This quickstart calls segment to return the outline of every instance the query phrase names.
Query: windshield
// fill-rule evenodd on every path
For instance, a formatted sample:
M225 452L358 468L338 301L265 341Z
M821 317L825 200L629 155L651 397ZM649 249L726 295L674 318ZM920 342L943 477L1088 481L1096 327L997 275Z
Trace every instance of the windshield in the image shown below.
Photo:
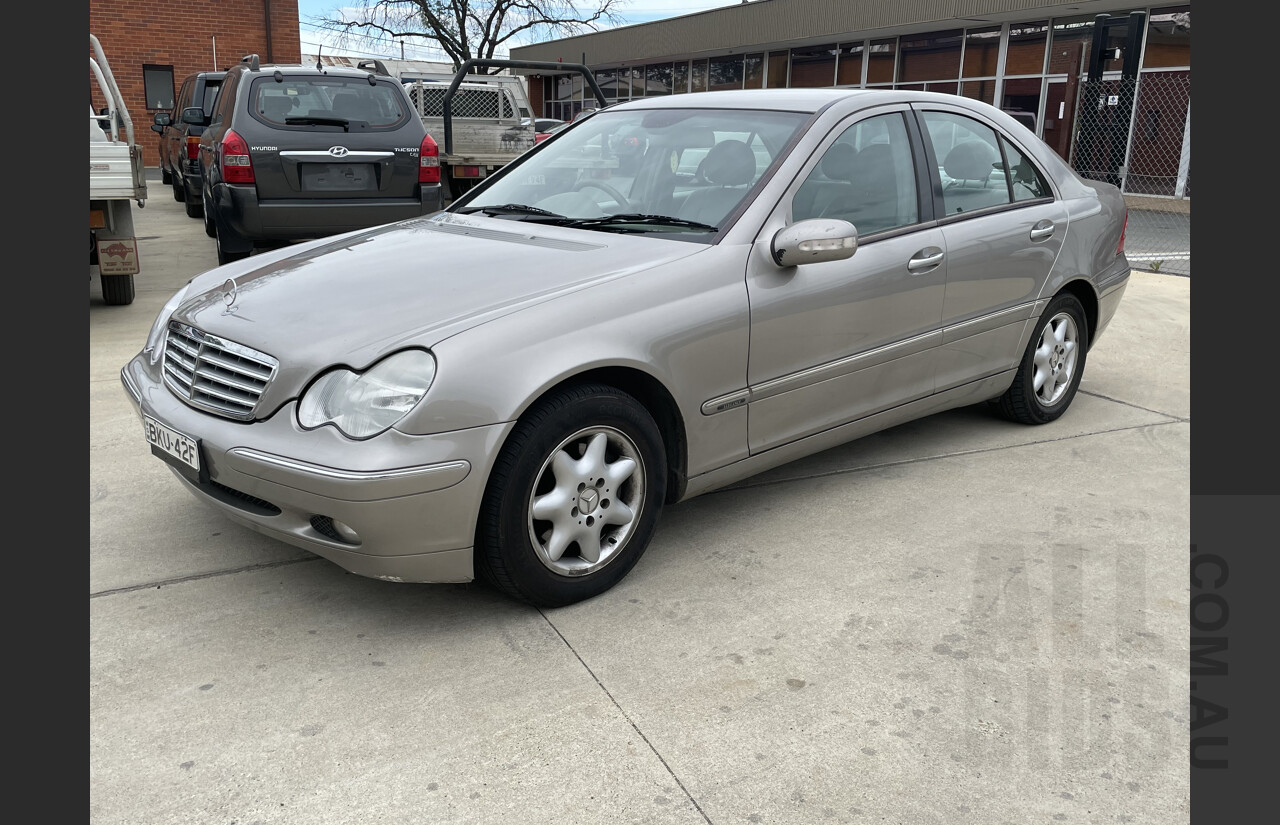
M790 112L713 109L637 109L602 111L556 136L523 162L451 211L478 212L508 219L558 224L605 231L674 233L714 237L738 205L746 200L808 115Z

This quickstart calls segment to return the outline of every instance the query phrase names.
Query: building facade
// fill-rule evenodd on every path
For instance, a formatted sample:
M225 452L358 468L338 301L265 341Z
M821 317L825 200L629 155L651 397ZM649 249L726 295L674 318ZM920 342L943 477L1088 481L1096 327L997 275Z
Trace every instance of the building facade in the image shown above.
M1089 176L1113 180L1130 194L1183 199L1190 195L1190 4L1134 6L1113 0L1082 2L1042 0L919 0L895 4L870 0L755 0L710 11L512 49L512 59L587 64L609 103L652 96L740 88L803 87L896 88L944 92L979 99L1016 114L1063 157ZM547 73L530 76L531 100L543 116L570 119L585 107L599 106L581 76L570 73Z
M173 0L91 0L89 28L100 42L125 101L146 166L157 166L157 137L149 128L155 113L172 110L177 89L189 74L202 71L224 70L248 54L257 53L263 62L298 63L301 57L297 0L222 0L216 3L180 3ZM91 79L91 106L99 112L106 104Z

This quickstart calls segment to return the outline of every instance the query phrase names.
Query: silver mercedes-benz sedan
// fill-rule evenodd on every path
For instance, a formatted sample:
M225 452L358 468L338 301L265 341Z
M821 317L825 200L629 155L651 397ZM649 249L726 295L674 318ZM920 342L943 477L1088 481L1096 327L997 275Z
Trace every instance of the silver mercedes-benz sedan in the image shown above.
M1075 396L1089 351L1114 315L1131 271L1123 251L1127 211L1117 187L1081 178L1011 115L958 96L900 91L815 89L718 92L636 100L582 117L437 214L258 254L196 276L164 305L140 353L121 370L152 450L195 496L237 522L330 559L352 572L393 582L461 582L479 575L510 595L544 607L600 595L628 573L649 544L662 508L800 457L941 410L985 402L1015 422L1045 425L1065 413Z

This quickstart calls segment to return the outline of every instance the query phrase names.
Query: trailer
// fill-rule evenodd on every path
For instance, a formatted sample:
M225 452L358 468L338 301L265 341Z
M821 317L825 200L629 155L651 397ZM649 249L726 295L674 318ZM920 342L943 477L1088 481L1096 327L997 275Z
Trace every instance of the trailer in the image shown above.
M90 104L90 170L89 183L90 215L90 281L98 274L104 303L108 305L128 305L134 300L134 277L140 270L132 210L133 202L143 209L147 195L142 153L134 137L132 122L99 40L91 33L90 73L106 105L99 113Z

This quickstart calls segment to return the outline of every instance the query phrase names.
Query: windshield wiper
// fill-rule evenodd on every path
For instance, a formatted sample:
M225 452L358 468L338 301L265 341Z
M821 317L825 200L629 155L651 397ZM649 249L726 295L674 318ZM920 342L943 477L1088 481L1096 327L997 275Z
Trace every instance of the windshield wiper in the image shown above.
M505 214L522 214L535 215L556 218L566 218L562 215L534 206L510 203L501 205L468 207L458 210L458 214L469 214L480 212L492 215Z
M594 227L609 228L625 225L666 226L714 232L718 231L717 227L703 223L678 218L670 216L632 213L611 215L595 218L573 219L564 225L576 228L590 228Z

